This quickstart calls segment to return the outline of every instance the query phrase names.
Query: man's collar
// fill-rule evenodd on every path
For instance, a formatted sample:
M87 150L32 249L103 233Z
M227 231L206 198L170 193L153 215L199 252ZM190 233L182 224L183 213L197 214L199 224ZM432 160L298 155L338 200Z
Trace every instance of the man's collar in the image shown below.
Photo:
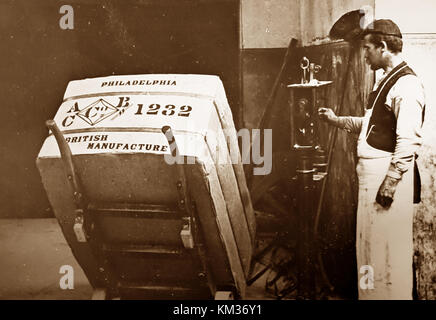
M400 64L404 63L404 61L403 57L399 54L397 55L392 55L391 58L391 67L387 68L387 70L384 70L383 74L384 76L388 74L393 70L399 66Z

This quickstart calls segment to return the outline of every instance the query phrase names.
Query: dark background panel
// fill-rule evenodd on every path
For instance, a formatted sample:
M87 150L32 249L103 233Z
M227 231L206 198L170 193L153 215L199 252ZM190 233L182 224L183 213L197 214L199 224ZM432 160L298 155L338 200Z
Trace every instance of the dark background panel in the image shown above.
M224 84L236 124L239 116L239 1L147 1L135 0L121 1L111 0L103 1L89 0L62 2L52 0L38 1L18 0L14 1L0 0L0 83L2 102L0 107L2 119L0 130L0 217L53 217L35 165L35 160L47 132L43 122L53 117L62 100L65 89L70 80L112 75L130 74L171 73L211 74L220 76ZM74 10L74 30L62 30L59 26L60 15L59 10L63 4L70 4Z

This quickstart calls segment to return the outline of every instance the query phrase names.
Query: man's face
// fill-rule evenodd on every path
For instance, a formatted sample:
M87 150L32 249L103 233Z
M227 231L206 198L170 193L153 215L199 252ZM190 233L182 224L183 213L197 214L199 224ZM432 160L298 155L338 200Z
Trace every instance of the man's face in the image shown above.
M383 67L383 54L382 47L377 47L369 40L371 36L370 35L366 35L363 40L363 44L365 61L369 64L372 70L377 70Z

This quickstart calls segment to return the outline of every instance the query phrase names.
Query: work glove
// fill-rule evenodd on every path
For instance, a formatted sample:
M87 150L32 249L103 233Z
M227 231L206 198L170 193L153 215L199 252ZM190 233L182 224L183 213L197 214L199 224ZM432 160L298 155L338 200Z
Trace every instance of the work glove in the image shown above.
M386 209L388 209L391 205L393 201L396 188L400 180L398 179L393 178L387 175L379 188L376 198L376 202Z

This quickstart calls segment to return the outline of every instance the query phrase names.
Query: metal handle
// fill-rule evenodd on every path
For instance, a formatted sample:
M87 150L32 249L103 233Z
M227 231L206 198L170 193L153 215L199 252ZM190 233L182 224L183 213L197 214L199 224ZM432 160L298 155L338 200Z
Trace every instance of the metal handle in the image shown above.
M83 195L81 191L79 180L74 167L71 150L61 131L60 130L54 120L47 120L46 125L53 134L57 142L60 152L61 156L67 176L68 181L73 189L74 200L78 208L83 208Z

